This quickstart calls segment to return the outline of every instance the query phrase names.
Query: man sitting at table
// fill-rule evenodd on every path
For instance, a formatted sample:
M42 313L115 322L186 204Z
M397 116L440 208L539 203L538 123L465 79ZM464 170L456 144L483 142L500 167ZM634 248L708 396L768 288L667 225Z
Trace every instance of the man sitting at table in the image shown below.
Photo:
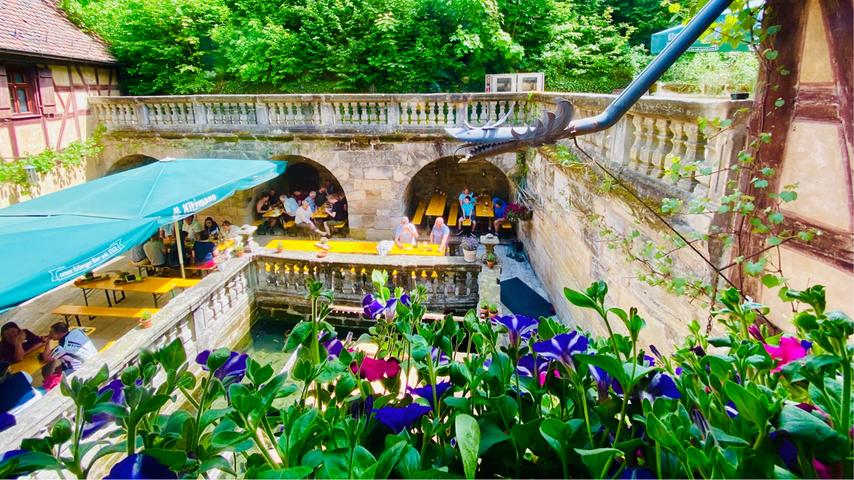
M180 264L178 253L178 248L177 243L170 245L168 253L167 262L170 267L178 267ZM181 231L181 251L183 254L185 265L190 263L191 254L187 246L187 242L189 235L186 231Z
M153 267L162 267L166 265L166 254L167 250L160 237L159 232L155 232L148 241L144 244L143 248L146 257Z
M461 206L461 211L462 213L458 221L458 227L462 228L464 220L471 220L471 229L474 230L476 226L476 222L474 218L475 205L472 201L471 196L466 196L463 200Z
M60 370L67 375L76 370L86 361L97 354L97 349L82 329L69 330L68 326L63 322L58 322L51 326L48 338L58 342L57 346L49 350L50 342L46 342L42 360L47 363L42 370L43 377L51 376Z
M437 217L432 228L430 236L430 243L439 245L439 251L444 252L446 248L450 234L450 229L445 223L443 217Z
M27 372L9 372L10 363L3 361L0 365L0 394L0 412L8 412L13 410L40 395L32 388L32 378Z
M332 231L335 227L335 225L341 222L346 222L347 216L346 205L338 195L330 195L328 201L332 205L325 210L331 219L324 221L324 228L328 236L331 235Z
M406 245L412 246L416 244L418 236L417 228L409 221L408 217L405 216L401 218L400 225L395 229L394 243L398 248L402 248Z
M508 221L506 217L507 211L507 204L500 197L496 196L492 198L493 206L494 219L493 223L494 229L497 233L502 224Z
M189 240L197 241L199 233L203 231L204 227L199 223L194 215L190 215L183 220L182 231L187 232Z
M327 191L326 186L322 186L318 189L315 201L317 206L320 207L324 206L329 200L331 196Z
M6 322L0 330L0 336L3 336L0 340L0 361L12 363L19 362L23 359L26 354L42 346L44 339L36 335L28 329L21 329L15 322Z
M299 204L295 197L292 195L283 194L280 198L286 216L290 218L287 219L292 219L295 217L297 209L299 208Z
M308 198L302 202L301 207L297 211L295 217L295 223L296 227L307 229L323 236L329 235L324 231L319 230L312 219L312 212Z
M198 265L207 265L214 262L214 258L217 254L216 246L214 242L211 241L208 231L204 230L199 234L199 238L195 243L193 247L193 264Z
M238 233L229 220L223 220L219 230L220 234L220 240L225 241L230 240L237 237Z
M465 186L462 192L459 194L458 199L461 208L463 204L466 197L472 197L472 193L468 186Z

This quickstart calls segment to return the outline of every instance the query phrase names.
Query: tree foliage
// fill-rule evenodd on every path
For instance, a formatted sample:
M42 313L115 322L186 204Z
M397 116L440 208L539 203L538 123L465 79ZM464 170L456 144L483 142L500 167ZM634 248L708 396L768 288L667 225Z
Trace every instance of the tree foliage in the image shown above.
M127 91L133 94L181 94L215 92L315 92L474 91L481 90L484 74L523 71L546 71L548 88L604 92L624 86L636 72L638 55L629 38L637 31L633 25L621 22L633 14L616 0L581 2L552 0L212 0L61 0L60 4L77 24L100 35L125 67Z

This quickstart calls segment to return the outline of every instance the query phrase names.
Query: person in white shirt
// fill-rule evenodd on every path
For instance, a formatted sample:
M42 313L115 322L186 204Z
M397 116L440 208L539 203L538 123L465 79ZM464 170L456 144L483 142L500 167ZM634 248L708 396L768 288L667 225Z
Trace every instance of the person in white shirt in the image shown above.
M183 220L182 226L182 230L188 233L188 239L194 241L198 239L198 234L204 229L202 225L196 220L195 215L191 215Z
M47 377L61 367L63 373L67 375L80 367L83 363L97 354L97 349L82 329L69 330L68 326L62 321L51 326L48 337L52 340L58 341L58 345L48 352L50 342L45 342L45 350L43 354L43 361L47 363L43 369L43 376Z
M158 232L155 232L150 239L150 240L143 245L145 256L154 267L165 266L166 262L166 248L162 241Z
M224 241L232 239L237 237L238 233L229 220L224 220L220 226L220 239Z
M286 214L291 217L295 217L296 212L299 208L299 204L294 196L288 196L287 194L283 194L280 198L284 209Z
M418 238L418 233L416 227L409 221L408 217L403 216L401 219L400 225L396 228L394 240L395 244L398 248L403 248L404 245L415 245Z
M309 202L305 199L299 209L297 209L295 216L295 224L297 227L306 228L323 236L327 236L326 232L318 229L312 218L312 213Z

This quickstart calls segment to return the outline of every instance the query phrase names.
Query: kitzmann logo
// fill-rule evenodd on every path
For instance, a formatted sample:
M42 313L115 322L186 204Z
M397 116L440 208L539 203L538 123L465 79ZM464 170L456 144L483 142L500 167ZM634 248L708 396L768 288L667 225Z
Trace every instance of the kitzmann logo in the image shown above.
M193 213L209 206L217 201L217 197L214 193L200 199L196 199L188 201L179 206L173 207L173 216L179 216L185 214Z

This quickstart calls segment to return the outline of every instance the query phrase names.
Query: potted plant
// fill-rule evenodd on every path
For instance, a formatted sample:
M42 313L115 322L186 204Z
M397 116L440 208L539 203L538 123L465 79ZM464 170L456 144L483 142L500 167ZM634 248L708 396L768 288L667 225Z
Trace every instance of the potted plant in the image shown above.
M244 253L245 249L242 245L237 245L233 248L233 252L235 256L236 257L242 257Z
M488 316L489 310L489 306L488 302L484 302L486 301L480 303L479 317L485 320Z
M153 323L152 319L151 318L151 314L148 312L144 312L141 316L139 321L139 325L141 329L147 329L152 327Z
M488 267L488 268L492 269L494 266L497 260L496 256L494 253L490 252L485 257L485 261Z
M526 221L532 219L533 213L529 208L524 205L515 202L508 204L507 209L507 219L512 222L520 221Z
M498 316L498 309L497 305L493 304L491 304L490 303L488 312L489 314L489 318L492 319Z
M476 254L479 242L475 236L469 236L462 239L461 244L461 248L463 252L464 257L466 262L475 262L476 258Z

